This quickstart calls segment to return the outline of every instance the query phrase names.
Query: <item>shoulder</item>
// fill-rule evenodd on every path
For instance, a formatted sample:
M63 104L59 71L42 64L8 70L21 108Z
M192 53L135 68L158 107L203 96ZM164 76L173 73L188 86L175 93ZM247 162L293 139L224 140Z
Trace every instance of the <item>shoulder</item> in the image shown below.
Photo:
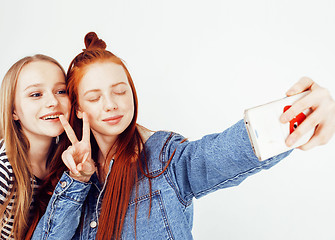
M185 139L183 136L177 133L171 131L167 131L159 130L161 131L156 131L151 134L151 135L147 140L145 144L147 147L151 148L167 146L171 144L178 143Z
M4 139L0 139L0 153L4 153L3 152L5 153L5 146Z
M1 183L0 184L6 184L7 186L10 185L11 182L13 178L13 170L11 165L8 159L6 152L5 145L3 139L1 139L0 142L0 179Z
M145 127L138 124L137 123L137 128L139 132L144 143L146 144L146 143L150 138L151 142L153 138L154 139L156 143L160 144L163 141L170 141L170 140L174 141L178 141L179 138L185 139L184 137L177 133L169 131L162 130L158 131L154 131L150 130ZM153 143L151 143L147 145L151 145Z
M0 140L0 204L3 204L13 185L13 180L14 176L12 167L7 157L3 140Z
M138 124L137 125L137 129L140 134L141 137L144 143L146 143L147 140L153 135L154 131L152 131L146 128L145 127Z
M148 157L152 159L150 160L155 162L159 159L158 163L165 165L164 161L165 162L166 162L170 159L169 158L175 149L181 144L185 143L187 139L186 139L181 135L177 133L169 131L156 131L148 138L145 144L145 151Z

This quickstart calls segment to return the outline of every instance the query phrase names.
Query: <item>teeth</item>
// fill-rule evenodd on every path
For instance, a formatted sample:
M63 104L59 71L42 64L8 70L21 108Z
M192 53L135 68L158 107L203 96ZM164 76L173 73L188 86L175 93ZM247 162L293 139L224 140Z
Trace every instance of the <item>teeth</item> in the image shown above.
M44 119L42 120L46 120L59 118L59 115L50 115L42 118Z

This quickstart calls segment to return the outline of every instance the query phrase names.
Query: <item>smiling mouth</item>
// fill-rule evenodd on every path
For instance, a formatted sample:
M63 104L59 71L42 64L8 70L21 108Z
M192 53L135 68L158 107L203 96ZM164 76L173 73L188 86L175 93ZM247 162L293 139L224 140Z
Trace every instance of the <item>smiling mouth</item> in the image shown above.
M41 118L41 119L46 120L52 120L59 119L60 114L56 114L54 115L50 115L42 117Z
M103 120L103 121L111 125L115 125L119 123L123 117L124 116L121 115L117 116L111 117L104 119Z
M124 116L119 115L119 116L110 117L105 119L102 120L104 121L111 121L120 119Z

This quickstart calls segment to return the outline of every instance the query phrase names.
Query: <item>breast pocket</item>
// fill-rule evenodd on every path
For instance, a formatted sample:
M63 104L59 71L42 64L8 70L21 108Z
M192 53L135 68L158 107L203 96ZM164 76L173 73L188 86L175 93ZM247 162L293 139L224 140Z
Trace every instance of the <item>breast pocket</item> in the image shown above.
M163 201L161 196L161 192L157 190L152 193L151 198L151 210L149 215L150 200L150 196L149 194L141 196L130 202L127 212L123 228L122 239L139 239L137 240L146 239L174 239L170 228L169 223ZM136 232L135 229L135 213L136 215Z

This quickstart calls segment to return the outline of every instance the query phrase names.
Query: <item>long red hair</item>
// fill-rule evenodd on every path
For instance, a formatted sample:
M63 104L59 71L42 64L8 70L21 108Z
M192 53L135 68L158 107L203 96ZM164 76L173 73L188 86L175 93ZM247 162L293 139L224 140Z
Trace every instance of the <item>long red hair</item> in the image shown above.
M96 34L92 32L85 35L85 43L86 49L74 58L69 67L66 80L69 97L72 104L71 108L69 121L76 134L80 140L82 136L82 120L77 118L76 111L78 108L78 86L88 66L93 63L109 61L122 66L127 76L133 94L134 108L134 116L129 126L119 135L114 148L114 160L113 165L106 181L106 186L99 221L96 239L118 239L121 237L122 229L128 206L129 201L133 188L137 187L138 173L139 171L148 178L149 188L149 192L151 196L151 179L158 177L164 173L171 161L176 149L172 154L163 170L158 174L154 176L150 175L144 149L144 144L137 127L138 102L135 87L129 72L124 64L122 60L109 51L105 50L106 46L105 42L98 38ZM51 171L42 187L38 199L39 209L34 218L33 224L30 227L26 239L30 239L37 224L39 219L44 213L53 191L62 173L65 169L65 165L60 161L51 166ZM92 159L97 160L99 149L94 137L91 132ZM55 155L58 156L68 147L70 143L68 139L62 139ZM111 152L107 155L105 167L108 168L112 156ZM143 161L139 161L141 151L144 155ZM136 237L136 209L135 212L135 224L134 228ZM168 139L163 146L165 146L172 135ZM148 210L149 217L151 207Z
M119 239L121 235L123 224L127 210L131 193L137 179L137 174L139 167L142 171L144 166L140 166L139 155L144 145L136 124L138 109L138 102L135 87L131 77L125 65L122 60L109 51L105 50L106 46L105 42L98 38L96 34L92 32L85 35L85 42L86 48L82 53L78 54L70 64L67 75L67 86L70 99L72 106L70 116L70 123L80 140L82 133L82 121L76 117L76 112L78 105L78 87L81 80L84 75L87 68L90 64L108 61L122 66L126 74L133 94L134 110L134 116L129 126L119 135L114 147L114 159L113 166L108 176L100 215L96 239ZM92 151L92 156L96 161L99 148L93 136L91 139ZM107 157L105 166L108 167L112 157L111 150ZM109 169L104 169L105 173Z

